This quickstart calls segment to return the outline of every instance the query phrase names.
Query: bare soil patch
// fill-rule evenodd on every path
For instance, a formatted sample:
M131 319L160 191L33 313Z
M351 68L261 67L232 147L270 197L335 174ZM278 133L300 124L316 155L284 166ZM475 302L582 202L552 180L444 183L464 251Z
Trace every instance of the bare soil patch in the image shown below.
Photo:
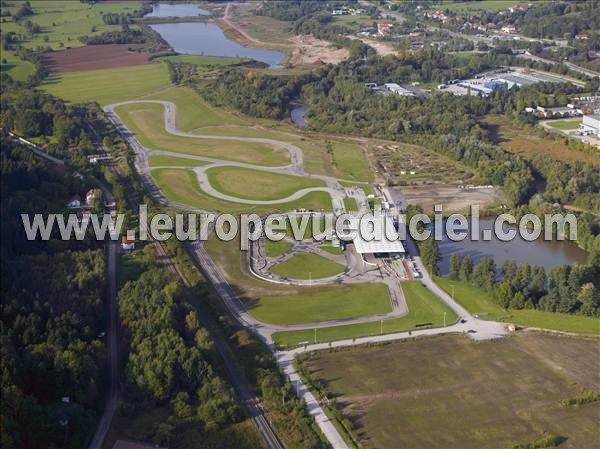
M346 48L338 48L329 42L321 40L309 35L302 35L300 36L295 36L289 39L295 46L291 58L291 64L297 65L332 64L337 64L343 61L349 57L349 50Z
M88 45L81 47L46 53L42 54L42 59L45 66L53 73L60 73L87 70L109 68L132 66L148 64L150 60L151 53L142 51L142 45L127 44L109 44L105 45Z
M429 185L424 185L400 187L401 191L409 204L420 205L423 207L425 213L432 213L435 204L442 204L444 212L459 212L468 210L471 205L476 205L482 208L492 205L500 196L498 192L493 188L476 188L478 189L461 188L455 185L440 185L433 184Z

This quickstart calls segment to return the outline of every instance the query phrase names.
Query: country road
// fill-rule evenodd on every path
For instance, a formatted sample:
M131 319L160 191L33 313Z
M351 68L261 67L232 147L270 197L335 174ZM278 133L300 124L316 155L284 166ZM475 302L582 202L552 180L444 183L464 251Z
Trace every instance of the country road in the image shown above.
M107 265L107 277L106 300L108 312L107 347L109 371L109 387L104 411L98 423L93 437L88 446L88 449L101 449L103 442L110 427L117 405L119 380L118 367L118 328L117 295L117 265L118 241L107 239L106 243ZM115 221L115 213L114 198L109 187L100 181L99 185L103 193L106 203L113 205L107 208Z

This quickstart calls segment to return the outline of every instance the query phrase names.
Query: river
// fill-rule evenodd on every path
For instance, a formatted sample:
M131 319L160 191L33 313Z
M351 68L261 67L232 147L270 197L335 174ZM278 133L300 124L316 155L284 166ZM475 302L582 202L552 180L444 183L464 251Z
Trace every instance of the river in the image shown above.
M305 115L308 106L301 104L295 104L293 109L290 111L291 120L294 124L301 127L306 126Z
M584 263L587 257L587 252L578 247L575 242L554 240L550 241L543 240L543 232L537 240L527 241L517 234L516 238L510 241L502 241L495 237L492 231L492 240L486 241L471 241L468 237L462 241L451 241L444 232L443 240L439 242L440 253L442 258L440 265L440 269L443 275L447 275L449 271L449 261L452 254L463 256L470 255L475 262L484 257L493 257L499 270L505 260L515 260L519 266L527 261L530 265L539 265L544 267L546 271L556 266L565 264ZM480 222L480 234L485 230L494 230L494 219L484 217Z
M218 56L248 58L268 64L270 68L279 68L286 56L284 53L260 48L245 47L226 37L220 27L214 22L184 22L180 23L168 23L149 25L177 52L183 54ZM178 4L174 5L158 4L148 16L155 17L189 17L208 13L195 5L191 4Z

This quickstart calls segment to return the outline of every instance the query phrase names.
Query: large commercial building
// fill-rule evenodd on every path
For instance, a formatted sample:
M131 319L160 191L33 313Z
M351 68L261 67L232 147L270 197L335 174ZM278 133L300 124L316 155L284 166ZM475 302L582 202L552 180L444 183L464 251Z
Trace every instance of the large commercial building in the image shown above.
M580 131L584 134L589 135L593 135L596 137L600 138L600 114L595 114L591 115L584 115L580 127Z
M390 216L382 215L380 220L373 220L372 225L367 226L367 229L372 235L381 236L381 238L373 239L369 239L367 235L362 235L364 234L358 231L356 237L353 241L356 250L360 255L371 254L385 256L405 255L405 251L404 246L397 236L393 238L396 231L393 220ZM359 219L357 218L352 227L358 228Z

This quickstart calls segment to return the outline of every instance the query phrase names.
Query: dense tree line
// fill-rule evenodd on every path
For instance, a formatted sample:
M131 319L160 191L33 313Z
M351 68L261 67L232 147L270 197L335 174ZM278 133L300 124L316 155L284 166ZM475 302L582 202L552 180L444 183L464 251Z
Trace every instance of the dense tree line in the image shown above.
M105 321L102 293L105 283L104 255L95 242L66 242L55 239L46 242L26 240L20 214L48 213L60 211L73 191L88 188L79 180L38 160L29 149L2 136L1 150L1 256L2 300L1 314L2 384L2 446L8 448L82 447L95 420L105 382L105 348L102 337ZM63 397L69 397L69 403L62 402Z
M542 266L531 266L526 263L519 266L511 259L502 264L499 277L497 268L492 258L482 258L474 267L471 256L460 257L455 254L450 257L449 279L468 282L491 293L495 302L504 309L532 309L600 317L600 253L593 253L585 265L564 265L553 268L547 274Z

